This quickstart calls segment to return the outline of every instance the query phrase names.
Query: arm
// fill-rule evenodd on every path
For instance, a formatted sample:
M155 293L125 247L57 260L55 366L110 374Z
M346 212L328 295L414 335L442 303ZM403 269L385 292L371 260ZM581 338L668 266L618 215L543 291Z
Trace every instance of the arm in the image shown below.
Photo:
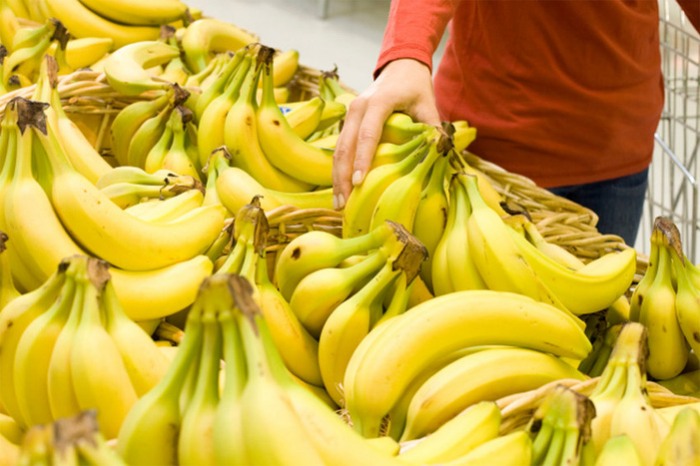
M453 10L452 0L393 0L379 58L375 72L375 81L351 103L335 151L333 168L334 204L335 208L343 208L353 186L361 183L370 165L381 135L383 123L394 110L406 112L416 120L435 125L440 123L432 85L432 56L440 41Z

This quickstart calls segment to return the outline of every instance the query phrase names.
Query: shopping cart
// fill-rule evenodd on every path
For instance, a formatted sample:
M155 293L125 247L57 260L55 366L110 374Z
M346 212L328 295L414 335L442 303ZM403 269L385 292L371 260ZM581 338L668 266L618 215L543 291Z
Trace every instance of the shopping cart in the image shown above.
M650 235L654 219L661 215L671 217L680 230L684 250L687 256L696 263L700 260L699 242L700 236L700 225L698 217L700 159L700 37L680 12L673 0L661 0L660 5L660 34L662 69L665 82L665 105L655 137L655 152L650 172L646 206L636 245L637 250L648 255L650 247Z

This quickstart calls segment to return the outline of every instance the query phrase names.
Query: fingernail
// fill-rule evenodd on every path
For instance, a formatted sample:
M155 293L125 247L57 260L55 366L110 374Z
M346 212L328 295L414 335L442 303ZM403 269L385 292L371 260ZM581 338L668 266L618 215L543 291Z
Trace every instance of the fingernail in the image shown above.
M333 207L335 210L339 209L338 202L338 195L336 194L334 194L332 199Z
M340 209L344 207L345 203L345 200L343 195L342 193L337 195L337 205L336 209Z
M353 174L352 178L352 182L355 186L360 184L363 180L363 175L362 171L358 170L356 170Z

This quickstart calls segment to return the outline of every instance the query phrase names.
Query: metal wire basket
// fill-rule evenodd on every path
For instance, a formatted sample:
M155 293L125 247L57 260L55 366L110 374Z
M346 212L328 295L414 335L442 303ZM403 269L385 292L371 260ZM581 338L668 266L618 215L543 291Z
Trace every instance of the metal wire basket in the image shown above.
M674 1L664 0L660 3L660 38L662 70L665 84L665 104L655 137L655 150L650 172L646 206L635 248L648 254L650 247L650 237L654 219L661 215L671 218L680 230L686 255L696 263L700 260L699 242L700 236L700 220L698 216L698 196L700 169L698 158L700 154L700 37L680 11Z

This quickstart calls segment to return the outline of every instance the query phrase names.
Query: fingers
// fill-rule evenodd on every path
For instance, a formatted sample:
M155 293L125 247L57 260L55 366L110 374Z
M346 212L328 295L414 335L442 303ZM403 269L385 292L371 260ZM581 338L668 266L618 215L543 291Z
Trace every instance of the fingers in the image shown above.
M334 153L333 169L333 204L335 209L339 209L343 208L352 188L352 181L351 181L357 142L357 136L364 111L363 106L355 104L357 97L348 110L344 121L342 130L337 141Z

